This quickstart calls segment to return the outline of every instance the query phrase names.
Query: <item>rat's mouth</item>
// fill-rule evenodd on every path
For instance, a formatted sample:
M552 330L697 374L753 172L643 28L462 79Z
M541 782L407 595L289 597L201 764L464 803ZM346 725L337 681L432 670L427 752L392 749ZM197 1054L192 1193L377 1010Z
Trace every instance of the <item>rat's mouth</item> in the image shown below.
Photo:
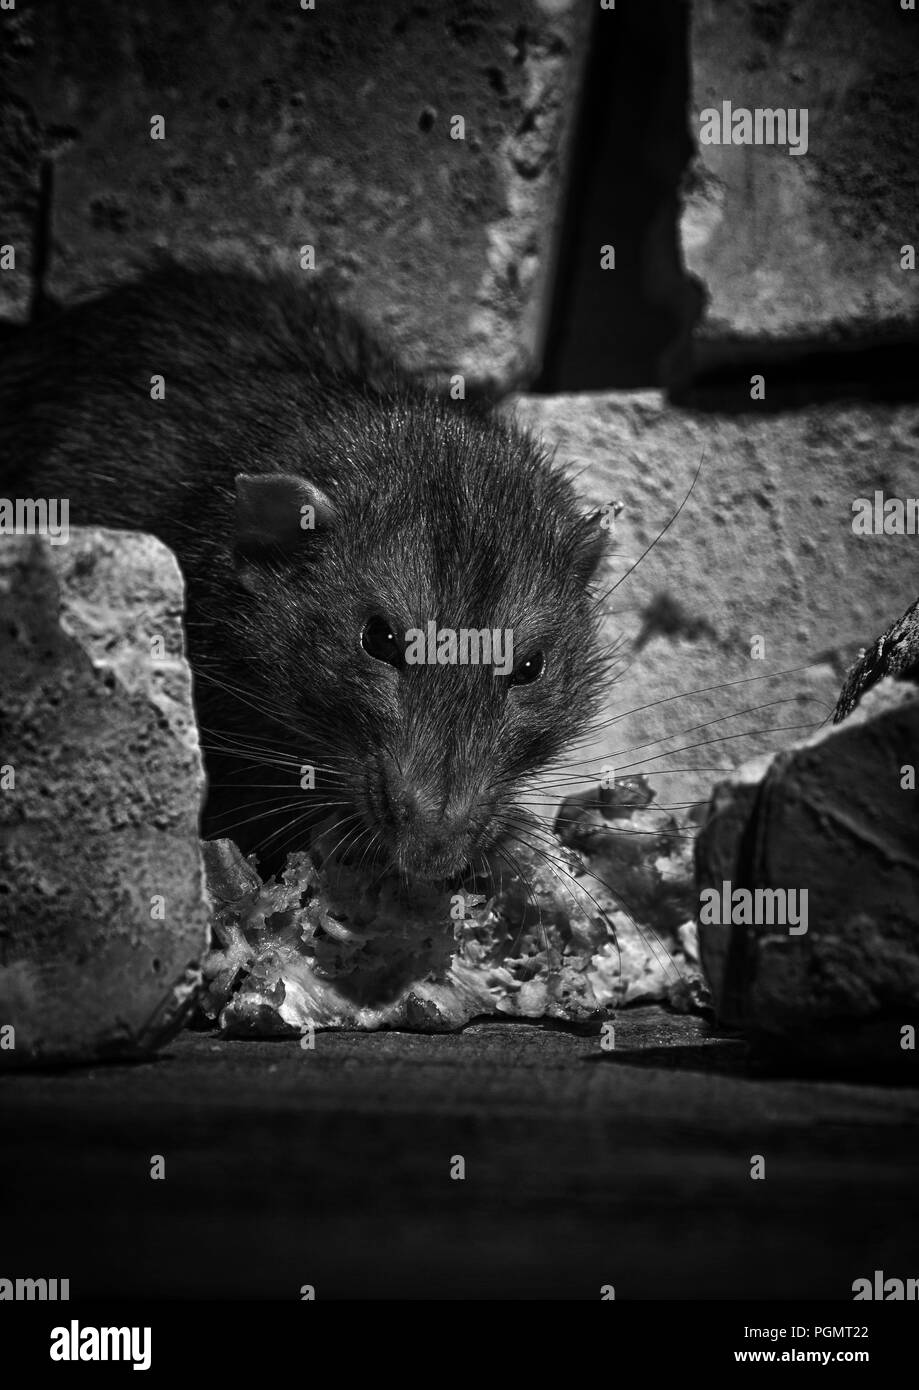
M357 831L341 837L343 842L336 859L353 867L366 866L369 872L380 874L392 873L410 881L425 883L449 883L468 874L494 837L490 811L480 804L449 814L439 814L423 793L405 792L394 795L382 776L375 780L369 771L349 810L356 817Z
M480 848L478 842L469 846L448 844L432 849L429 843L406 841L404 837L388 834L386 828L368 818L361 817L357 832L349 837L344 834L341 821L327 823L311 841L310 852L317 865L332 873L337 865L370 880L396 876L410 883L444 886L459 882L472 872L472 864Z

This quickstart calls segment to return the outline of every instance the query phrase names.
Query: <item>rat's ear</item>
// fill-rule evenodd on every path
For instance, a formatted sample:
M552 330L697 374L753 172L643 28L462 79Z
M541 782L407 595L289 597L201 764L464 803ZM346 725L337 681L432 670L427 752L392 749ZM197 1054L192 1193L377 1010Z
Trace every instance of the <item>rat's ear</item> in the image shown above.
M334 506L326 494L315 484L303 477L289 474L246 475L241 473L236 476L236 529L235 544L238 553L251 556L260 552L267 554L299 548L309 533L328 527L334 518Z
M578 525L572 559L572 571L582 583L587 584L592 580L599 564L607 550L611 532L611 524L609 516L610 508L602 508L581 520ZM616 504L616 515L621 508L621 504Z

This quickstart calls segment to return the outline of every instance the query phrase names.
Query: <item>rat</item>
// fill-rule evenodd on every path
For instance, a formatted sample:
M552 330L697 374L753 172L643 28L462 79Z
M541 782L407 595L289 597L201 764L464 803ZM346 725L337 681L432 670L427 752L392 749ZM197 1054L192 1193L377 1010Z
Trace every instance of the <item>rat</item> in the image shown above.
M165 263L80 304L54 309L4 341L0 370L0 489L5 497L69 498L71 525L140 529L159 537L177 556L186 586L185 635L209 787L201 827L205 838L230 836L268 870L308 843L318 824L332 817L342 854L410 880L445 880L467 871L522 822L514 801L522 785L586 730L601 698L603 665L591 586L609 536L599 515L586 515L571 485L533 435L482 404L449 399L401 368L381 340L311 276L186 267ZM511 635L513 663L410 662L407 633L486 629Z

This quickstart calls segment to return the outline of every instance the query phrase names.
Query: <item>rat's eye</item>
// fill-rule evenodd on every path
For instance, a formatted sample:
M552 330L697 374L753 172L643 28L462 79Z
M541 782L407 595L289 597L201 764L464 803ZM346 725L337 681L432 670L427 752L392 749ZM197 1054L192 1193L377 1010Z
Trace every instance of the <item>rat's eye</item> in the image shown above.
M384 617L374 616L368 620L361 632L361 646L373 658L395 666L401 666L403 659L402 648L397 637L390 624Z
M538 651L531 654L523 660L516 664L511 676L511 685L523 685L530 684L541 678L546 668L546 660L543 651Z

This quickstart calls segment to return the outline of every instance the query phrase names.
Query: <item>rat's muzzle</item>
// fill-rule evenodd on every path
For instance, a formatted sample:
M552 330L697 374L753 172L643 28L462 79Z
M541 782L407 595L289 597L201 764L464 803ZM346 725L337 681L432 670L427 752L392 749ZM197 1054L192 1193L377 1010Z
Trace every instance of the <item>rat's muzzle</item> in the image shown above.
M482 829L477 799L433 789L428 782L398 772L391 762L388 767L384 767L377 786L368 790L368 800L374 820L381 832L394 868L411 877L426 880L437 880L451 877L467 868Z

